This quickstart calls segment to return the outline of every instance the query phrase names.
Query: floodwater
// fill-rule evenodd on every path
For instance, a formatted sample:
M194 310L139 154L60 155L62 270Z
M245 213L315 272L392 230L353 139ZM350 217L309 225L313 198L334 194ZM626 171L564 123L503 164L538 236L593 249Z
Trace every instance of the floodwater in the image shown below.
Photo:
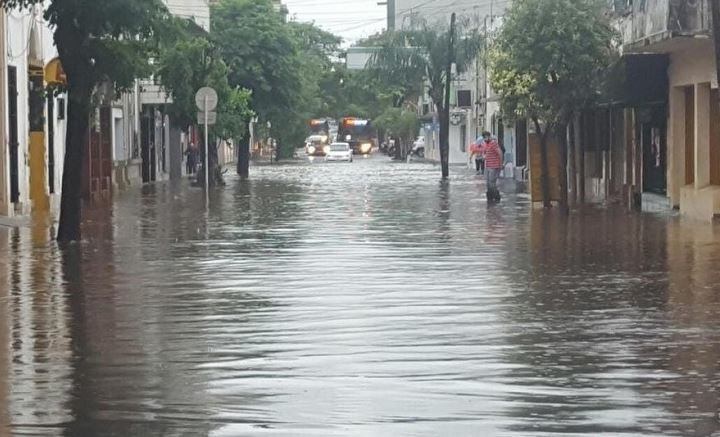
M112 205L86 212L85 243L62 252L51 242L46 228L0 229L0 435L95 436L620 436L720 436L720 237L712 226L682 221L671 215L633 214L612 210L591 211L565 218L555 212L533 211L526 196L514 193L507 182L504 203L490 207L484 201L482 181L463 169L454 169L450 184L439 184L438 169L426 164L398 164L377 157L348 164L309 163L254 168L248 183L229 177L225 188L213 194L207 214L200 190L165 182L120 194Z

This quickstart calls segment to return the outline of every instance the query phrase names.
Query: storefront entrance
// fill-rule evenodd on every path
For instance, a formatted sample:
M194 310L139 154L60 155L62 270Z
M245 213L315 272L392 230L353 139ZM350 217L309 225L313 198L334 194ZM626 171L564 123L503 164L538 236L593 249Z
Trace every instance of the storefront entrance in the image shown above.
M667 147L666 124L666 111L664 106L661 107L645 109L640 112L641 120L640 118L641 139L643 154L643 191L646 192L665 195L667 192Z

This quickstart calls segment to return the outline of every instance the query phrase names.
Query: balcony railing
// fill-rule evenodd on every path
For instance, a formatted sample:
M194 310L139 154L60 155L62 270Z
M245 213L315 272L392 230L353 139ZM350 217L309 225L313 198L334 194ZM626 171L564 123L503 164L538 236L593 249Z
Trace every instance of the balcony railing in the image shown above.
M620 28L623 39L623 44L632 46L641 45L649 45L675 37L690 36L709 33L711 29L711 17L709 0L639 0L634 2L632 6L627 8L627 12L620 20Z

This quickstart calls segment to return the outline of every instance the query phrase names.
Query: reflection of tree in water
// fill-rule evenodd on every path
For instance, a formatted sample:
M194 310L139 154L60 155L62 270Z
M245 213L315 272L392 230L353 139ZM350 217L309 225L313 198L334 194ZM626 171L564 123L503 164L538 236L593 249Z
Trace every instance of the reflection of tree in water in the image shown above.
M263 362L270 351L262 347L249 348L238 332L250 335L253 326L270 322L276 306L271 295L262 288L263 279L258 277L267 269L261 262L282 254L285 259L293 251L289 251L301 237L299 230L292 231L294 221L302 221L303 214L302 192L299 188L274 181L236 181L230 178L228 187L212 192L209 213L204 213L204 199L201 191L159 184L154 190L145 192L141 198L130 196L120 202L117 223L133 217L134 209L141 209L141 229L119 226L116 263L123 267L121 284L133 297L132 306L142 309L139 334L149 354L141 361L163 367L152 387L160 393L159 398L175 401L174 407L201 422L212 422L211 411L218 411L206 395L225 406L233 404L237 409L258 407L268 395L256 386L234 388L232 402L213 394L218 380L240 376L245 360ZM173 383L174 375L178 375L183 384ZM275 232L288 227L290 232ZM236 362L225 367L224 362Z
M10 379L11 365L12 360L11 353L12 326L10 314L11 302L11 279L10 274L12 261L16 257L11 257L10 242L10 229L0 228L0 405L6 406L0 409L0 436L5 437L11 436L10 424L12 423L10 409L10 394L12 383Z
M164 300L163 295L173 289L159 286L161 277L172 278L172 270L162 270L158 264L147 265L148 259L143 260L141 245L153 246L144 249L157 250L152 241L138 240L136 232L128 235L126 228L116 223L128 217L117 217L118 211L111 213L89 210L86 214L86 235L93 235L92 241L82 246L70 246L62 252L63 283L69 302L69 322L75 355L72 379L74 389L71 404L73 419L66 427L67 436L88 435L164 435L178 428L199 435L207 434L211 429L207 422L208 409L202 376L193 369L182 354L209 349L198 337L185 336L189 344L181 345L177 340L178 326L170 322L177 319L172 315L172 300ZM172 417L172 409L187 411L182 419L144 420L149 415ZM121 237L116 243L116 234Z
M450 244L452 237L452 219L454 200L454 192L449 182L435 182L434 185L426 184L415 187L413 191L397 194L395 186L379 187L369 190L368 199L369 209L371 213L368 229L377 235L377 239L394 244L400 247L423 247L432 246L438 255L441 251L448 254L451 249Z

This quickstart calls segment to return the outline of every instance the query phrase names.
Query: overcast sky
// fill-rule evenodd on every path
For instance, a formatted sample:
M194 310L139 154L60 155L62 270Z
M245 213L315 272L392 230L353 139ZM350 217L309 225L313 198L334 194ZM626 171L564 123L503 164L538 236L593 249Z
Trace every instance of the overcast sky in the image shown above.
M320 27L344 38L346 45L378 32L386 27L386 6L377 6L378 0L282 0L288 8L291 20L314 22Z

